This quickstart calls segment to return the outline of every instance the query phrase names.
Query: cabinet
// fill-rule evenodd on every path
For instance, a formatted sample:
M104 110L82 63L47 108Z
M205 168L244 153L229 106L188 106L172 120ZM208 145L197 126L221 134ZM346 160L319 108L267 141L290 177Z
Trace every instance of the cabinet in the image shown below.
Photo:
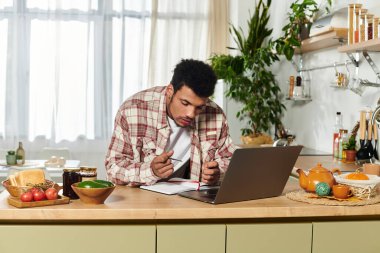
M354 221L350 222L317 222L313 223L313 247L312 252L315 253L335 252L354 253L361 252L372 253L376 253L380 252L380 242L379 237L380 225L380 221Z
M311 252L312 238L312 223L284 223L282 224L233 224L227 225L227 238L226 253L232 253L237 252L241 253L248 252L246 253L263 252L270 253L287 252L298 253Z
M79 252L103 253L107 252L118 253L134 252L135 253L139 252L144 253L155 252L156 236L156 229L155 225L0 225L0 252L24 253L25 252L52 252L56 253Z
M194 225L157 225L157 253L179 253L177 252L186 253L202 252L213 253L225 253L226 235L226 226L223 224L199 224Z

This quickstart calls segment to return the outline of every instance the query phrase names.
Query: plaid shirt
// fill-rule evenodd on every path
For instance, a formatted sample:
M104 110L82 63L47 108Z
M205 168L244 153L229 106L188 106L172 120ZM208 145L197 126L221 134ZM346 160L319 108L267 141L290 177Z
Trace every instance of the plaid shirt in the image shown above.
M167 120L165 92L167 87L154 87L147 90L139 92L124 102L121 106L116 116L114 130L110 145L106 156L105 165L109 179L118 184L139 185L143 184L150 185L161 179L155 175L150 167L151 161L157 156L163 153L170 136L171 130ZM190 177L194 180L201 180L201 171L202 163L214 160L218 162L221 175L225 172L235 148L229 135L227 121L222 109L213 102L209 101L201 113L195 118L195 122L190 128L191 143L190 166Z

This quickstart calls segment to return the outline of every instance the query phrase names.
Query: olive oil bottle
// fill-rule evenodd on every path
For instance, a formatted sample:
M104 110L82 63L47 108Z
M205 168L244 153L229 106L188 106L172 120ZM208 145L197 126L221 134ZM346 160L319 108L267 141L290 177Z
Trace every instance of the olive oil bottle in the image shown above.
M25 150L24 150L22 142L19 142L19 145L16 151L16 154L17 164L21 165L25 164Z

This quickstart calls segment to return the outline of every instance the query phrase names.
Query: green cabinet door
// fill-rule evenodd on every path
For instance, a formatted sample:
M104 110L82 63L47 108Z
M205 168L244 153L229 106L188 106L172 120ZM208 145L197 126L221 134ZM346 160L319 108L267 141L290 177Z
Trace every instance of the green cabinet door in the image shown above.
M154 225L141 225L137 226L131 225L0 225L0 252L9 253L41 252L64 253L75 253L79 252L84 253L130 253L155 253L155 243L156 229Z
M211 225L203 224L201 225L157 225L157 253L195 253L199 252L216 253L225 253L225 225Z
M271 253L289 252L296 253L311 253L312 233L312 223L282 223L280 224L233 224L227 225L226 253Z
M349 222L317 222L313 223L313 253L339 252L350 253L356 253L360 252L371 253L380 253L380 221L351 221Z

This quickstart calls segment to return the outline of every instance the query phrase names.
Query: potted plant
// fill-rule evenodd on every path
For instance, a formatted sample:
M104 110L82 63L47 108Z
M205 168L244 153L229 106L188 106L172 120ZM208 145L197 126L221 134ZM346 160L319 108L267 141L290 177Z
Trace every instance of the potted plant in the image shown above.
M359 122L356 122L354 126L351 131L350 138L349 136L348 141L343 143L343 151L345 152L346 156L346 162L355 162L356 158L356 138L358 130L359 130L360 124Z
M237 113L237 118L241 120L248 119L248 125L241 129L243 143L251 143L260 144L273 142L269 136L264 134L271 126L280 124L280 118L285 107L280 100L280 89L270 68L273 63L279 60L273 49L273 45L270 37L272 30L267 27L269 15L270 0L265 4L260 0L256 6L254 14L250 18L248 22L248 33L246 37L242 29L238 29L231 25L230 31L238 48L229 48L233 50L238 50L239 54L235 56L229 55L215 55L210 58L211 64L219 79L224 79L228 86L226 96L242 104L242 108ZM259 139L257 142L253 141L254 138Z
M313 16L317 13L319 9L316 2L313 0L297 0L291 4L290 9L291 9L287 14L289 22L281 30L285 33L282 37L275 41L276 47L277 52L284 55L289 61L293 58L295 48L299 48L301 45L301 41L309 37L310 30L313 19Z
M345 150L346 156L346 162L354 162L356 157L356 135L351 134L351 135L348 140L348 142L344 143L343 146L343 150Z

